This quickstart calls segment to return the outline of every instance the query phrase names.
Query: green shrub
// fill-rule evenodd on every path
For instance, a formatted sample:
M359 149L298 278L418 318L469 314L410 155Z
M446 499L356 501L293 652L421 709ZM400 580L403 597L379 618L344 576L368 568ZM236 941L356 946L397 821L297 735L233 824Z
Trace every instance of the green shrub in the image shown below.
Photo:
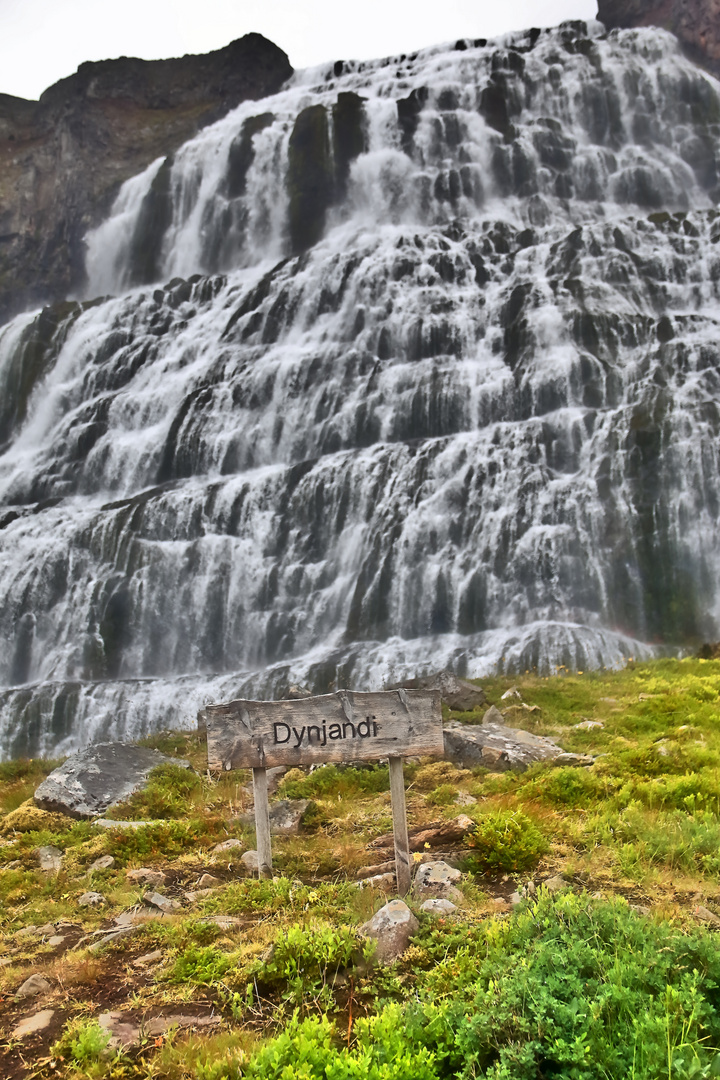
M496 810L480 819L474 832L467 835L465 843L473 851L474 869L509 872L521 871L531 868L548 849L546 840L531 819L520 810Z
M570 807L580 806L585 807L603 798L606 793L606 785L587 768L565 768L544 770L541 775L527 783L521 790L520 797L525 798L536 798L553 806Z
M169 981L176 983L188 982L198 985L210 985L220 982L228 971L235 966L235 959L231 956L220 951L216 947L191 944L176 959L172 968L168 975Z
M335 984L340 972L354 965L359 958L367 959L374 949L374 944L359 936L356 930L343 926L336 928L328 924L315 924L307 928L295 925L279 935L266 958L258 963L252 973L261 985L279 994L281 999L296 1007L312 1006L328 1009L335 1005Z
M202 782L198 774L179 765L168 764L158 766L151 772L146 786L124 802L113 807L107 814L117 820L168 820L185 818L190 810L202 801Z
M57 1042L52 1047L52 1053L57 1057L68 1057L79 1065L87 1065L98 1060L106 1055L111 1036L97 1021L84 1019L72 1021L68 1025Z
M337 917L346 921L358 900L358 891L349 881L321 882L314 885L307 885L287 877L279 877L274 879L245 879L232 882L224 888L221 894L208 898L204 905L204 911L235 915L261 913L266 916L276 913L297 914L309 911L318 916L328 918Z
M450 784L443 784L435 788L427 797L427 801L430 805L445 806L452 804L457 795L457 788Z

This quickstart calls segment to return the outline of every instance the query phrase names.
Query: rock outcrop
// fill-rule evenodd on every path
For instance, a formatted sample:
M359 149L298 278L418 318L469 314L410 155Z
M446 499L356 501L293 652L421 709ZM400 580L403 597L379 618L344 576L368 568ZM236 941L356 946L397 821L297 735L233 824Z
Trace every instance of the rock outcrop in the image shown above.
M720 0L598 0L598 18L610 29L655 26L669 30L677 36L686 54L716 75L720 77Z
M158 158L171 154L202 127L214 121L245 100L257 100L275 92L293 72L285 53L259 34L249 34L219 50L203 55L156 61L129 58L82 64L76 73L48 88L37 102L0 94L0 323L24 308L54 302L82 288L84 276L84 235L105 217L121 184Z

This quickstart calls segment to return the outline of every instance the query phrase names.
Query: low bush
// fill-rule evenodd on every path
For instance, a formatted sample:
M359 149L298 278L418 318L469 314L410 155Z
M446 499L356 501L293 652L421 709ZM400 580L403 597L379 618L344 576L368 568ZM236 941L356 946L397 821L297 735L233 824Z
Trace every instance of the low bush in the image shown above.
M258 963L251 973L265 991L279 995L281 1000L301 1009L311 1007L326 1010L334 1007L336 983L341 972L354 967L359 959L368 960L375 945L360 937L354 929L315 923L309 927L293 926L278 936L267 957Z
M373 794L389 790L389 771L387 766L374 766L369 768L339 767L332 765L325 765L306 775L299 774L299 770L294 770L280 783L280 792L284 797L293 798L349 797L364 794Z
M474 832L467 835L465 842L472 852L472 868L481 871L517 872L530 869L548 849L547 841L534 823L523 811L501 809L492 812L480 819Z
M112 807L107 816L119 820L169 820L185 818L189 812L203 804L203 792L201 778L193 771L174 764L166 764L154 768L145 787L131 796L124 802Z

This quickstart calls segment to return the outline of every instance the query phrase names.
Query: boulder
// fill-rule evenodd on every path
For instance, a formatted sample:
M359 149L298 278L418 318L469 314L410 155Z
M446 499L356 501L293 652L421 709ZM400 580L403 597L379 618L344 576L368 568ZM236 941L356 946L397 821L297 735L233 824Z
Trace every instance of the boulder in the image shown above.
M435 861L423 864L418 868L412 888L413 895L419 898L448 899L453 900L462 897L455 885L463 878L461 872L443 861Z
M39 808L50 811L58 811L72 817L89 819L101 815L112 805L122 801L145 786L151 770L162 764L170 764L191 769L189 762L169 757L151 749L122 743L93 744L70 757L44 780L35 791L34 801Z
M240 862L243 864L247 871L257 873L259 869L259 857L256 850L249 850L241 856Z
M377 944L375 956L380 963L392 962L408 948L410 938L419 928L419 923L408 907L402 900L394 899L385 904L372 918L360 928L362 934L375 940Z
M470 711L475 708L485 705L487 701L484 691L474 684L460 678L451 672L443 670L437 673L408 680L401 683L386 687L386 689L403 689L440 690L442 701L452 709L458 711Z
M534 735L521 729L507 727L500 712L493 706L485 714L480 725L472 725L450 722L444 726L445 757L459 767L468 768L483 766L491 771L501 772L510 770L525 771L530 765L540 761L552 761L564 753L561 747L548 738Z

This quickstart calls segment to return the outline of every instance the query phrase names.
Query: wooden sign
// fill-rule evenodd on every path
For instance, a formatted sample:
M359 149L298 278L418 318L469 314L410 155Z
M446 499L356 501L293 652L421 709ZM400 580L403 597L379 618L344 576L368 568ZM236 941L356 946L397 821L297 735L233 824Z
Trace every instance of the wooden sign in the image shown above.
M376 693L355 693L348 691L291 701L257 701L241 700L206 707L208 766L211 771L365 761L378 761L392 756L443 755L442 717L439 691L396 690Z
M249 767L253 772L259 876L270 876L272 868L266 768L270 767L389 760L398 893L403 896L410 890L411 876L402 761L404 755L444 755L440 691L398 690L372 693L356 693L348 691L296 700L275 702L240 700L205 708L209 770L217 772Z

